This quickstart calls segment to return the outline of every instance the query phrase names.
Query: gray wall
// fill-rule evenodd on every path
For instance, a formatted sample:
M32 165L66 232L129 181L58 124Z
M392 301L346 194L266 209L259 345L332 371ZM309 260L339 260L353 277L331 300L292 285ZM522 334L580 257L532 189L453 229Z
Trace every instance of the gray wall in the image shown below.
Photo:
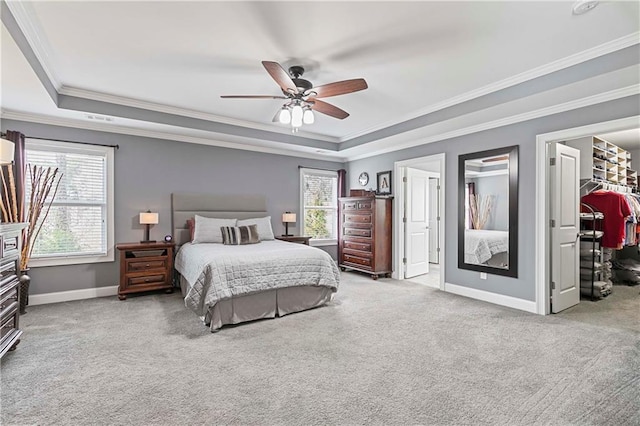
M446 219L445 230L446 249L445 247L446 265L444 270L446 282L532 301L535 301L535 288L534 275L536 268L534 260L535 248L535 162L536 155L535 142L536 135L611 120L640 115L640 96L636 95L621 99L508 126L415 147L348 163L347 174L351 188L358 188L357 177L360 172L367 171L372 177L379 171L393 169L394 162L442 153L446 155L445 185L446 197L443 215ZM457 269L457 219L458 209L457 194L458 155L512 145L519 145L519 213L518 217L519 229L518 254L519 276L517 279L490 274L487 280L480 280L478 272Z
M283 211L299 211L299 176L298 165L332 169L344 168L342 163L323 161L201 145L44 125L10 120L2 120L2 130L17 130L28 136L84 142L119 145L120 149L115 152L115 242L134 242L142 239L143 229L138 223L138 212L148 209L159 213L159 224L151 227L151 238L158 240L171 233L170 193L182 191L227 194L264 194L267 199L267 207L272 219L272 226L276 235L284 233L284 226L280 221ZM119 275L118 262L93 264L32 268L30 294L37 294L118 285ZM337 245L322 248L337 259ZM298 229L297 225L289 231L295 233Z

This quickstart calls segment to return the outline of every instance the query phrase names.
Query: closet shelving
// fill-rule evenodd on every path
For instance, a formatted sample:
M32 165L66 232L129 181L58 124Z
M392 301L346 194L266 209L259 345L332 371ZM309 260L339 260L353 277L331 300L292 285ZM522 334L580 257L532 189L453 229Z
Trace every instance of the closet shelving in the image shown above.
M580 238L581 242L587 242L586 246L590 246L591 252L590 260L591 262L590 268L583 268L582 263L585 256L580 256L581 270L590 269L590 283L589 296L591 300L598 300L604 296L601 294L596 295L595 290L595 282L603 280L604 271L602 266L604 265L601 241L603 235L602 230L602 222L604 215L586 203L581 203L581 206L588 211L580 214L581 226ZM581 294L583 288L581 278ZM601 266L596 268L596 262ZM581 245L581 251L583 250Z
M581 153L580 178L582 181L587 180L611 184L626 188L630 190L637 189L638 185L638 172L631 168L631 154L627 151L609 142L595 136L591 136L572 140L565 142L569 146L579 149Z

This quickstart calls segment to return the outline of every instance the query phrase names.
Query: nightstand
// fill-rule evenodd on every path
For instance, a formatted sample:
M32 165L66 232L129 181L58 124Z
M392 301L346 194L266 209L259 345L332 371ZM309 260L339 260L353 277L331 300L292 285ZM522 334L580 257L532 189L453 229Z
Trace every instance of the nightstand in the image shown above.
M174 243L158 242L156 243L125 243L117 244L116 249L120 250L120 280L118 294L119 300L126 300L127 294L157 290L164 290L168 293L173 292L173 284L172 280Z
M275 236L275 239L290 242L298 243L302 244L309 245L309 240L312 238L308 236Z

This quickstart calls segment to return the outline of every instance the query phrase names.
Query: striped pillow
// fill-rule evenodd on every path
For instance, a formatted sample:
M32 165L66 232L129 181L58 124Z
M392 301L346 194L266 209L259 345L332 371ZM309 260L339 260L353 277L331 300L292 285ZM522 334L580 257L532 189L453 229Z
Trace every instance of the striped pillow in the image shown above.
M259 233L258 235L257 225L248 225L250 226L228 227L230 226L221 227L222 239L224 245L242 245L260 243Z

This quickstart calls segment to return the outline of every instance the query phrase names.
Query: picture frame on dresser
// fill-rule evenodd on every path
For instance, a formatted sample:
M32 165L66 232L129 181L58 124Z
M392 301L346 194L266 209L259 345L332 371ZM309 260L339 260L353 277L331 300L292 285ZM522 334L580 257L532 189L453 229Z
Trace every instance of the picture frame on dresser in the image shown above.
M392 181L392 170L380 172L377 173L377 188L376 193L379 195L391 195Z

